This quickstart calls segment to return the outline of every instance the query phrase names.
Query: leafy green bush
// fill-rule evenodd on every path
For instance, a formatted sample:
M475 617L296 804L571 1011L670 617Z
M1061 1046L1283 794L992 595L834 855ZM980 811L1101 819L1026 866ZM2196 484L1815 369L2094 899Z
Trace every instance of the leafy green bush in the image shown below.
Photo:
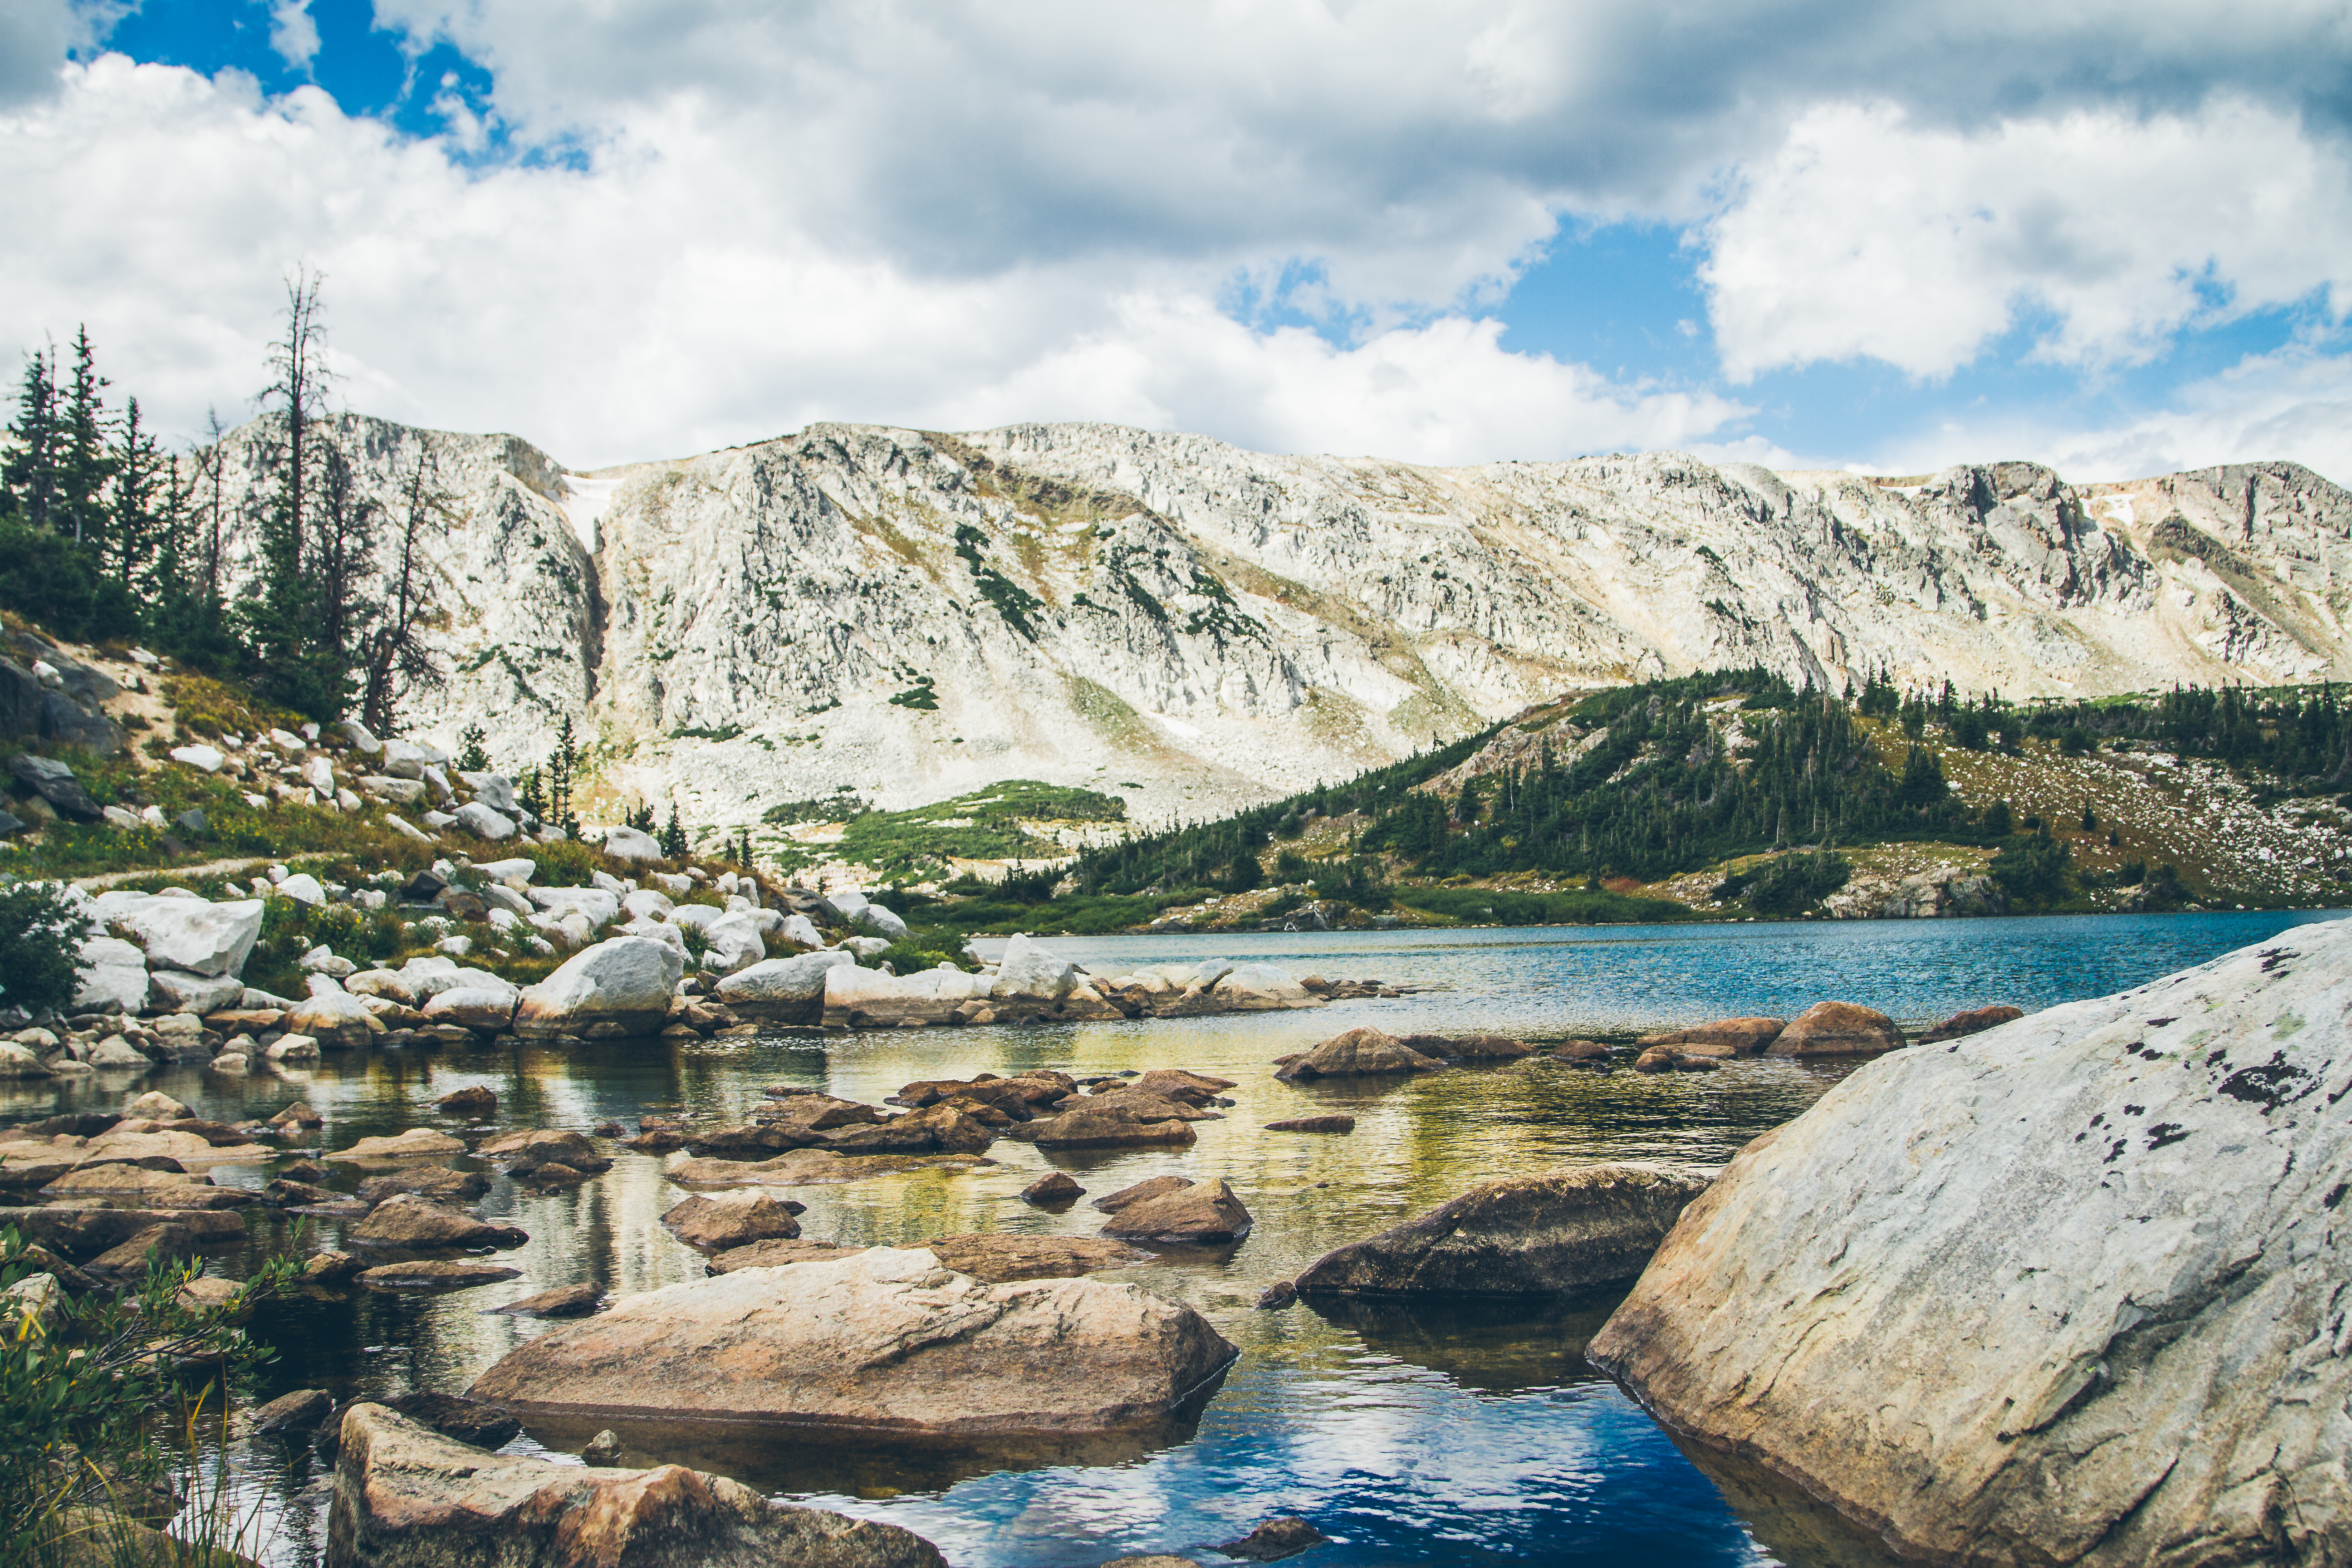
M308 905L288 898L271 897L265 903L261 930L243 973L248 985L284 995L299 996L306 987L298 962L308 950L324 942L339 955L357 961L391 959L401 952L407 940L401 918L390 909L372 912L349 904Z
M1760 914L1785 915L1802 911L1851 879L1851 866L1844 857L1828 852L1785 855L1759 870L1747 883L1741 894L1750 908Z
M78 952L86 922L61 885L51 883L20 882L0 888L0 1005L21 1007L34 1014L66 1006L75 994L82 964Z
M2047 910L2064 900L2069 894L2071 850L2067 844L2042 832L2011 838L1988 867L1991 877L2008 897L2013 909L2024 911Z
M0 1332L0 1563L39 1563L75 1551L87 1562L87 1545L60 1539L88 1525L87 1509L111 1517L120 1499L188 1480L201 1468L184 1437L220 1392L273 1353L238 1331L236 1321L253 1303L283 1289L295 1266L283 1258L267 1265L224 1307L198 1307L180 1293L201 1266L153 1261L140 1289L119 1297L102 1291L59 1300L52 1317L8 1311ZM14 1227L0 1231L0 1290L40 1271ZM196 1524L191 1561L218 1561L225 1499L215 1494Z

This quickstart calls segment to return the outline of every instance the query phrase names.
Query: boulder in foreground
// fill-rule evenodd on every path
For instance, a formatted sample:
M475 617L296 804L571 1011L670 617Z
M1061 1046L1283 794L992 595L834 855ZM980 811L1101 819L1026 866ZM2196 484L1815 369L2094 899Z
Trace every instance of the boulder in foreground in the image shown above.
M642 1568L765 1568L783 1562L810 1568L946 1568L931 1544L900 1528L768 1500L741 1483L675 1466L636 1470L553 1464L543 1459L492 1454L441 1435L380 1405L359 1404L344 1413L329 1527L328 1563L373 1568L441 1568L495 1563L499 1568L570 1568L576 1563Z
M684 973L684 958L669 943L643 937L620 936L584 948L539 984L524 989L511 1022L515 1034L528 1039L567 1034L651 1036L665 1026L675 987Z
M1417 1219L1327 1254L1295 1281L1301 1296L1522 1296L1566 1294L1639 1276L1685 1206L1706 1189L1706 1179L1636 1163L1614 1163L1486 1183Z
M470 1394L530 1415L664 1418L687 1408L706 1420L773 1423L915 1438L971 1439L1050 1435L1089 1436L1147 1428L1165 1419L1230 1363L1235 1352L1198 1312L1133 1286L1070 1278L989 1285L944 1268L928 1250L873 1248L834 1261L737 1271L624 1298L599 1316L547 1331L509 1352L476 1381Z
M2341 1208L2352 1133L2336 1099L2352 1088L2352 922L2316 924L2118 995L2053 1008L1951 1044L1916 1048L1861 1067L1797 1120L1749 1144L1682 1220L1589 1352L1677 1430L1776 1471L1880 1534L1904 1556L1953 1562L2189 1565L2352 1559L2352 1500L2342 1416L2352 1388L2342 1314L2352 1239Z

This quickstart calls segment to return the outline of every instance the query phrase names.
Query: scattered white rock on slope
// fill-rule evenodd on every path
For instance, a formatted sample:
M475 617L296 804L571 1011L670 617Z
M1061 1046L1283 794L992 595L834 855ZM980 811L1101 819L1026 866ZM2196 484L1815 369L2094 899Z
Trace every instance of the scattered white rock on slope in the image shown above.
M2316 923L2128 993L2044 1011L1949 1045L1901 1051L1861 1068L1796 1121L1753 1142L1685 1214L1590 1352L1674 1427L1790 1477L1913 1556L1958 1563L2200 1563L2352 1560L2352 1129L2340 1104L2352 1088L2352 922Z
M1873 669L2014 695L2095 695L2180 680L2270 682L2352 674L2352 496L2292 463L2236 466L2118 485L2071 485L2032 463L1955 467L1916 485L1707 464L1675 453L1439 469L1370 458L1261 456L1202 437L1095 425L1023 426L957 437L836 424L724 452L573 478L520 439L427 432L350 415L325 426L383 500L429 451L457 503L436 563L457 597L440 650L457 674L416 720L446 742L479 718L498 754L544 754L567 711L624 754L610 782L650 800L675 785L688 817L731 824L845 784L887 806L916 805L1017 776L1122 793L1139 819L1203 815L1392 759L1578 685L1754 662L1836 686ZM264 487L260 429L229 437L231 480ZM562 508L587 486L606 493L591 552ZM257 568L251 536L229 543L237 585Z

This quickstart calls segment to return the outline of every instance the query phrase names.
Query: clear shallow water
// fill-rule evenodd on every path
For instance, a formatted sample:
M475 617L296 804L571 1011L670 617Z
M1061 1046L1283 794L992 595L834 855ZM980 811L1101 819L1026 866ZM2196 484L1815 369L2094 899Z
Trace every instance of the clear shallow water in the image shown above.
M344 1054L303 1078L224 1082L186 1068L60 1090L0 1089L0 1113L14 1121L161 1088L221 1121L270 1113L302 1097L328 1117L318 1149L447 1120L431 1101L476 1082L501 1096L498 1125L576 1128L669 1109L740 1117L776 1081L875 1102L911 1079L1049 1066L1082 1073L1181 1065L1238 1080L1235 1107L1190 1150L1055 1157L1006 1140L992 1168L800 1190L804 1236L849 1243L909 1243L974 1229L1094 1235L1103 1218L1083 1203L1059 1216L1033 1210L1015 1194L1047 1168L1067 1169L1095 1194L1164 1172L1227 1178L1258 1219L1244 1243L1111 1273L1194 1304L1243 1353L1192 1427L1157 1449L1041 1456L1038 1468L1003 1468L984 1458L740 1446L626 1429L632 1464L670 1459L726 1470L772 1491L905 1524L934 1540L958 1566L1087 1565L1145 1549L1193 1554L1280 1514L1301 1514L1339 1542L1300 1561L1315 1567L1517 1561L1673 1565L1822 1561L1808 1536L1743 1490L1745 1514L1630 1401L1580 1360L1607 1300L1497 1314L1492 1308L1255 1312L1258 1291L1322 1255L1497 1175L1614 1157L1710 1167L1812 1102L1841 1071L1767 1059L1699 1076L1593 1074L1539 1061L1345 1087L1292 1089L1271 1079L1272 1058L1350 1026L1559 1038L1850 998L1915 1022L2001 1000L2034 1007L2119 989L2324 916L2241 913L2203 916L1063 940L1049 945L1097 969L1213 954L1431 988L1304 1013L1034 1029L924 1030L669 1045ZM266 1310L252 1326L281 1351L255 1395L320 1385L341 1396L463 1388L539 1325L483 1310L583 1279L623 1293L700 1277L703 1260L657 1224L683 1193L662 1179L659 1159L617 1150L614 1168L574 1193L537 1196L497 1178L481 1210L530 1232L527 1245L500 1256L522 1279L450 1295L307 1296ZM260 1554L275 1564L312 1563L324 1539L326 1499L306 1460L264 1441L235 1450L270 1531ZM1360 1124L1344 1139L1269 1133L1262 1123L1322 1110L1348 1110ZM283 1239L283 1222L255 1217L255 1248ZM525 1448L585 1437L551 1430L517 1440ZM259 1183L269 1173L223 1168L215 1179Z

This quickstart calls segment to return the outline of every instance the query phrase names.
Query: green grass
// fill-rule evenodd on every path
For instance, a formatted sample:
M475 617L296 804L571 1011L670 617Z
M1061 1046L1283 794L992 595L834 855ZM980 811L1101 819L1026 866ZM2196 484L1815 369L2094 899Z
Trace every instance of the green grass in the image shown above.
M919 877L934 873L950 859L1057 859L1068 852L1053 839L1031 833L1026 824L1038 821L1118 822L1125 819L1125 804L1116 797L1076 786L1060 786L1030 780L1013 780L929 805L895 812L866 811L851 819L839 843L824 847L835 858L872 868L885 877Z

